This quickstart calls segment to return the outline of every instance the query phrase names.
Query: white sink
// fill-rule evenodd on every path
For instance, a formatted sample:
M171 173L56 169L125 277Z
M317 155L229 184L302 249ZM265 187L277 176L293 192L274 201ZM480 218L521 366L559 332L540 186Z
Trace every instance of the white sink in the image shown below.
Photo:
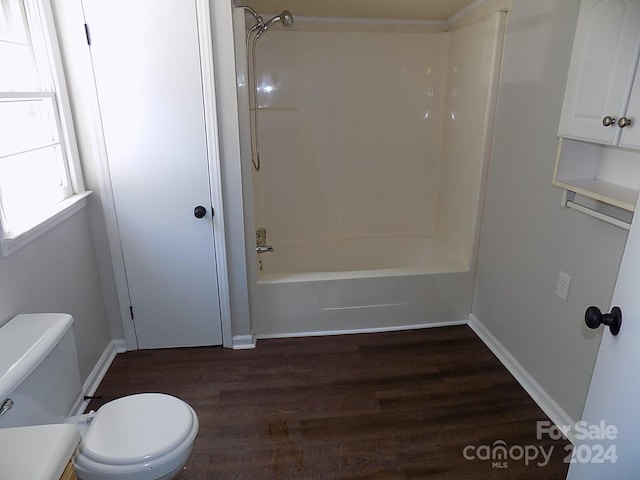
M0 479L56 480L60 478L81 439L79 432L73 425L63 424L54 424L0 429Z

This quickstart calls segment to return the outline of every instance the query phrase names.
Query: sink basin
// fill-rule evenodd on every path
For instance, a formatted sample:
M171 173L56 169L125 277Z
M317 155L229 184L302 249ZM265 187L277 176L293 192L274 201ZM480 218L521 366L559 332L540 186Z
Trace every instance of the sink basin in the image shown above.
M58 480L66 467L81 439L79 432L74 426L66 424L54 424L0 429L0 478L7 479Z

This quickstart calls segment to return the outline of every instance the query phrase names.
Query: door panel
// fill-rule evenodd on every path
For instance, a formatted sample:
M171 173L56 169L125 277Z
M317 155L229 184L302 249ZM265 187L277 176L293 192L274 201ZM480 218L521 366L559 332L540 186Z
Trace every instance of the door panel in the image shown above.
M640 473L640 457L637 443L640 430L640 416L637 405L640 398L640 347L640 297L637 292L640 282L640 222L636 215L633 220L613 296L612 305L621 307L622 313L622 328L616 337L612 335L608 327L603 328L603 335L582 419L589 428L595 426L593 438L585 438L577 443L572 464L567 478L573 480L636 479Z
M137 339L140 348L151 348L221 344L222 340L215 257L204 111L195 2L182 0L84 0L85 12L91 37L91 51L103 125L114 197ZM197 219L193 209L200 205L206 208L206 216Z

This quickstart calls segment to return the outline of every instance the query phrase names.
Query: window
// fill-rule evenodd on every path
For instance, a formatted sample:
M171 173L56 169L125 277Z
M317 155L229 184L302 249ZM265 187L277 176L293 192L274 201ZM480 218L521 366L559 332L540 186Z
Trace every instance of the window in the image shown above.
M69 108L50 8L47 0L0 0L0 219L4 241L28 232L60 211L75 194L84 192L80 176Z

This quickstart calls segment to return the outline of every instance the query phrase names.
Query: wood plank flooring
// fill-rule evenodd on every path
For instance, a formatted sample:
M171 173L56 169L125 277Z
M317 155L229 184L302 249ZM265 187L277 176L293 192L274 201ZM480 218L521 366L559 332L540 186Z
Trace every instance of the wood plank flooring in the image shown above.
M104 398L92 401L89 408L96 409L105 402L130 393L163 392L183 398L197 411L201 427L189 462L179 480L224 479L526 479L565 479L568 465L564 462L569 442L536 437L536 422L549 420L468 326L462 326L388 333L288 339L261 340L255 350L234 351L218 347L136 351L118 355L96 393ZM501 462L479 459L498 451L498 446L505 446L510 454ZM527 450L532 457L535 449L538 457L529 461L519 455ZM540 450L553 452L547 464Z

